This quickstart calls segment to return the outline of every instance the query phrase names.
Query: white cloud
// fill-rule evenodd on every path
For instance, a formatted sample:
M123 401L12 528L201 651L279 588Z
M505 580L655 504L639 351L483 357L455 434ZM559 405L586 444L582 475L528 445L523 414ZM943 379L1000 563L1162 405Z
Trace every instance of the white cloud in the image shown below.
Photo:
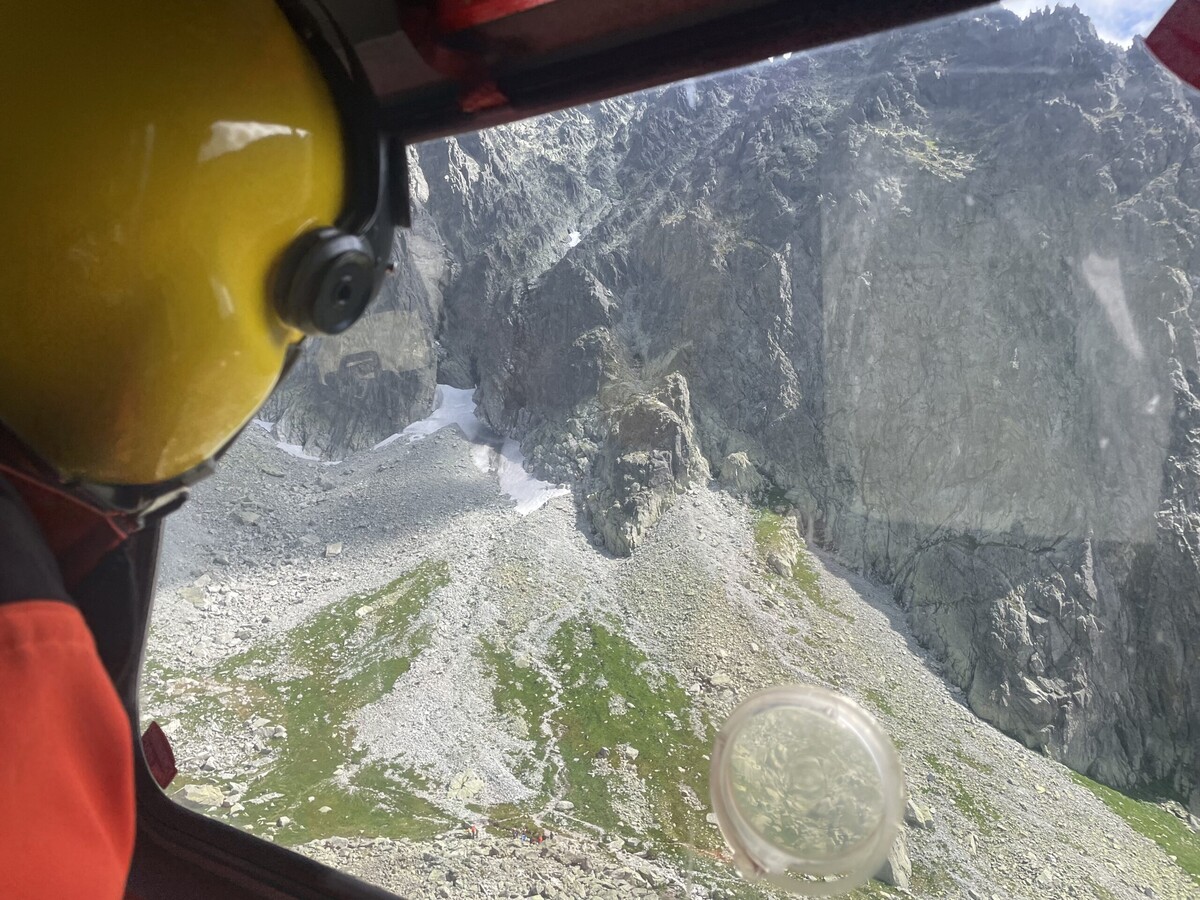
M1106 40L1128 46L1135 35L1147 36L1171 4L1173 0L1077 0L1073 3L1050 3L1045 0L1004 0L1000 5L1024 17L1031 11L1059 5L1065 6L1076 5L1091 19L1100 37Z

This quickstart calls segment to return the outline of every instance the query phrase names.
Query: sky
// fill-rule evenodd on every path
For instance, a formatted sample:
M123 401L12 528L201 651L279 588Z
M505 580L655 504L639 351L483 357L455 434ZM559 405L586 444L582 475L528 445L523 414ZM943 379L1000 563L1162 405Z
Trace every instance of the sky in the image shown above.
M1128 47L1134 35L1146 36L1171 4L1173 0L1073 0L1075 4L1091 19L1100 37ZM1003 0L1001 5L1023 16L1031 10L1043 8L1050 5L1072 5L1071 2L1058 4L1041 0Z

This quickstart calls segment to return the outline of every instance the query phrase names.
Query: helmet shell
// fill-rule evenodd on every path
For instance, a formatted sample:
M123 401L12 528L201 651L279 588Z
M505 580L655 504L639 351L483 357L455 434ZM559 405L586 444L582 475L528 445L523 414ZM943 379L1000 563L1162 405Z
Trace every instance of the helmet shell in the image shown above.
M0 420L65 477L108 484L149 484L173 479L207 460L247 423L279 378L287 348L302 337L276 316L271 291L272 269L297 235L335 221L344 200L344 148L338 114L322 75L279 9L269 0L129 0L121 3L51 2L27 5L7 18L0 61L8 96L0 129L0 177L7 214L0 226L0 269L7 277L0 324Z

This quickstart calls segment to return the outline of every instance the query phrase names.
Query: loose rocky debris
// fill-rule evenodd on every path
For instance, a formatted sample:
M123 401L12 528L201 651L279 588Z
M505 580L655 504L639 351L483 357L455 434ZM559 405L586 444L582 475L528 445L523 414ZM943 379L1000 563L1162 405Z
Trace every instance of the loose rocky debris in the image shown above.
M1134 832L1060 766L980 723L913 641L889 593L804 548L790 515L759 511L707 485L681 493L631 559L605 558L578 532L566 498L522 518L469 458L470 448L452 432L351 457L330 470L335 489L319 488L317 463L282 456L267 435L251 429L226 458L224 470L171 522L144 686L144 710L164 722L180 762L182 792L212 815L350 868L407 896L525 896L529 891L594 896L763 897L770 893L744 884L729 866L701 781L711 729L748 693L778 682L813 682L845 691L875 713L898 746L908 780L909 894L919 897L1145 897L1184 898L1195 894L1187 878L1162 849ZM445 580L416 603L395 634L406 666L391 690L344 720L357 735L330 779L274 788L282 766L297 777L321 733L271 704L311 683L304 668L348 655L321 635L367 635L395 605L379 587L431 563L447 559ZM533 848L485 826L500 808L532 827L556 833L551 845ZM231 508L259 510L264 526L246 531L231 523ZM596 716L586 733L567 727L583 701ZM375 809L354 786L392 783ZM904 865L897 855L890 868L891 896L903 896ZM789 546L790 577L768 563L768 553ZM463 821L485 823L478 845L457 835ZM322 683L312 719L320 719L337 683ZM663 840L661 828L674 821L691 837ZM607 663L596 640L627 648ZM321 647L313 658L294 655L305 640ZM677 703L640 718L666 695ZM325 547L337 541L345 552L326 558ZM603 622L604 630L580 629L579 621Z
M503 827L483 827L473 839L465 828L427 842L416 843L404 840L331 838L299 848L309 856L386 887L405 898L543 898L547 900L604 897L641 898L681 898L693 896L693 888L700 888L706 896L723 897L727 892L719 885L690 883L669 864L647 859L645 850L624 850L622 842L611 842L607 848L597 841L557 832L543 842L529 841Z

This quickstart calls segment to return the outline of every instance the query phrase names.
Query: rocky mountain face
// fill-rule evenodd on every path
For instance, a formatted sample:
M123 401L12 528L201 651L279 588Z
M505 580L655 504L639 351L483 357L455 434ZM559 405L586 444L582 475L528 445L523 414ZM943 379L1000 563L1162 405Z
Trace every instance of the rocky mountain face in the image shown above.
M308 340L291 373L266 404L261 415L275 424L278 433L314 454L329 457L369 448L410 422L427 415L434 396L438 360L436 336L442 312L443 288L450 275L450 261L437 230L423 210L428 194L420 169L416 167L412 185L413 227L396 231L392 249L397 271L386 279L381 296L371 306L358 328L336 337Z
M631 553L680 491L712 474L735 491L787 496L811 539L859 570L893 585L914 629L979 715L1023 741L1112 786L1166 789L1200 811L1200 669L1190 663L1200 631L1200 371L1194 290L1200 273L1200 128L1191 97L1138 46L1127 51L1101 41L1079 11L1060 9L1021 20L1006 11L987 12L417 149L417 223L396 245L401 269L369 321L345 338L313 345L270 411L280 435L332 456L369 445L425 412L435 379L476 390L480 412L497 431L517 437L539 476L571 481L598 543L619 556Z

